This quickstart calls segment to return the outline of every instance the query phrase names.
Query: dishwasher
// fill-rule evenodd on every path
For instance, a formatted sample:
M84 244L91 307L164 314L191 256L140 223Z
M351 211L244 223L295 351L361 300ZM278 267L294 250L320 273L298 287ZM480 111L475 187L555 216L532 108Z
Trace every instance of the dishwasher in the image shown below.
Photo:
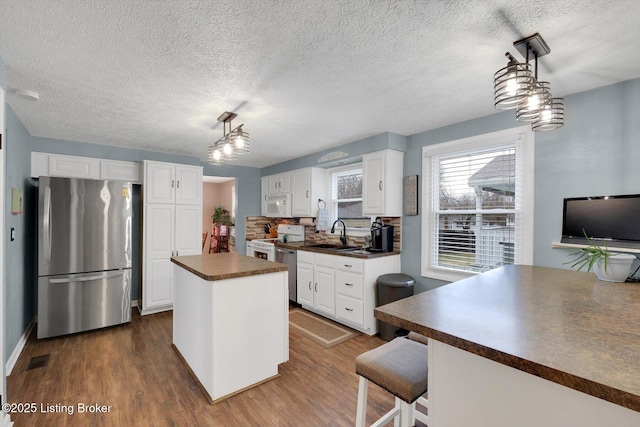
M276 248L276 262L282 263L288 265L289 297L290 300L297 303L297 251L292 249L280 248Z

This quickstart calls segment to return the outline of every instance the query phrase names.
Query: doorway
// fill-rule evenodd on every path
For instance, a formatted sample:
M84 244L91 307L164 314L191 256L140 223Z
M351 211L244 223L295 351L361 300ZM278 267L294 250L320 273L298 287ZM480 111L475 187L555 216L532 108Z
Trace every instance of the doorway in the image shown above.
M235 189L236 185L235 178L227 177L203 176L203 209L202 228L203 238L202 247L203 253L209 253L212 248L218 248L216 237L212 238L212 231L219 236L219 229L214 230L212 220L217 207L227 211L231 222L226 229L227 237L226 246L230 252L235 252L235 231L236 205L237 197Z

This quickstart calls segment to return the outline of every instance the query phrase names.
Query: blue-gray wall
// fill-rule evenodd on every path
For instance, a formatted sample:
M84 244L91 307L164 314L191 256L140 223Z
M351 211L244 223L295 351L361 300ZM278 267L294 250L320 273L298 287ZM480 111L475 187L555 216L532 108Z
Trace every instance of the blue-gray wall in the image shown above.
M551 243L561 239L562 213L562 201L567 197L614 194L640 194L640 170L637 165L640 154L640 78L565 97L565 127L554 131L535 133L534 200L534 265L566 269L571 250L551 248ZM408 150L404 158L404 175L422 174L422 147L429 145L506 129L519 126L512 111L496 114L413 135L408 138ZM403 217L403 234L402 271L417 279L416 291L428 290L446 283L439 281L420 277L421 220L420 216Z
M36 231L37 211L37 190L30 176L30 154L29 145L31 137L10 107L6 104L6 136L5 199L6 203L5 216L5 304L5 363L34 316L36 304L35 296L37 273ZM11 199L12 187L21 190L23 194L23 214L11 215ZM10 229L14 229L15 241L10 241Z

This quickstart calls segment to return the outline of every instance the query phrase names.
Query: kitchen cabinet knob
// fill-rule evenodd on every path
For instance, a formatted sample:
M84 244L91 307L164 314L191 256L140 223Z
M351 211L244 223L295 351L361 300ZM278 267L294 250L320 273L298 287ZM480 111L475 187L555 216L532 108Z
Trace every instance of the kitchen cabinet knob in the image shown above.
M352 268L352 265L348 264L344 264L344 267L351 268Z
M175 181L173 180L172 179L171 188L174 188Z
M312 290L311 283L311 281L309 281L309 290Z
M379 190L382 190L382 181L379 181Z
M345 310L349 312L353 312L354 310L355 309L345 307Z
M309 198L309 190L307 190L306 193L306 198Z
M315 292L317 292L317 283L315 283Z
M180 188L180 182L178 179L177 184L177 188Z
M350 283L345 283L346 286L348 286L352 287L354 285Z

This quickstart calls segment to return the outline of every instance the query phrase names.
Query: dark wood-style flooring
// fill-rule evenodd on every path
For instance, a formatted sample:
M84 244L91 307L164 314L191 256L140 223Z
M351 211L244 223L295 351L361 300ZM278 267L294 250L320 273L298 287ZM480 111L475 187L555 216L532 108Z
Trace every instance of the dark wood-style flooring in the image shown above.
M214 405L209 405L198 386L190 376L172 348L172 312L141 316L135 310L130 324L75 335L43 340L36 340L34 330L7 381L8 402L36 403L36 413L11 413L15 427L33 426L253 426L354 426L358 382L353 361L357 355L385 343L380 338L361 335L328 350L290 327L290 360L280 366L280 377ZM369 390L368 423L372 422L393 406L393 397L372 384ZM27 370L30 359L49 354L48 366ZM87 411L91 405L110 406L109 412L78 413L78 404L84 404Z

